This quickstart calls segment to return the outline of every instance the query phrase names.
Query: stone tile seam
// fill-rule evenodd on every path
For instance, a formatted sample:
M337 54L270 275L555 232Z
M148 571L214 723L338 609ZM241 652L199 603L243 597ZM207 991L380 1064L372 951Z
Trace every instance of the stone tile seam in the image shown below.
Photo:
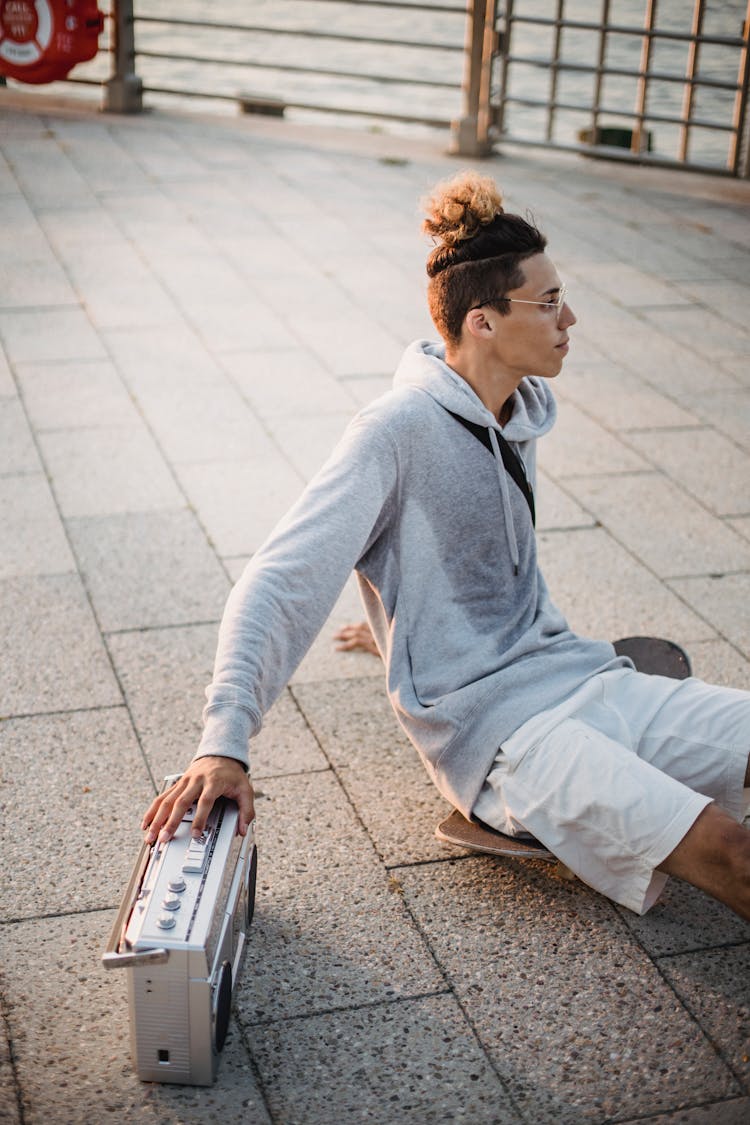
M116 629L101 630L103 638L154 633L152 632L172 631L210 626L218 628L221 618L210 618L208 619L198 619L185 622L170 622L127 627Z
M300 1022L329 1015L337 1015L364 1010L369 1010L401 1004L407 1004L443 996L451 996L456 999L450 987L409 994L396 995L379 1000L365 1001L358 1003L312 1008L302 1013L294 1013L276 1018L253 1020L243 1016L239 1011L236 1013L238 1021L243 1028L269 1027Z
M34 922L52 919L83 917L90 915L110 913L118 909L121 902L117 901L113 905L99 906L90 906L76 910L58 911L0 919L0 928L25 924L30 922Z
M675 987L665 974L660 963L661 958L656 958L649 953L636 936L632 934L633 939L637 945L641 947L653 966L655 971L667 989L674 997L676 1002L685 1012L715 1056L732 1078L738 1087L738 1093L750 1093L750 1084L746 1087L743 1077L735 1071L731 1061L727 1059L721 1046L703 1026L698 1016L692 1009L688 1000L679 994ZM615 911L622 926L627 929L627 922Z
M629 1117L625 1119L613 1118L609 1121L618 1125L646 1125L650 1122L669 1120L676 1112L689 1111L696 1109L713 1109L719 1106L730 1105L746 1100L741 1096L731 1095L725 1098L702 1102L693 1102L671 1107L667 1109L641 1116ZM676 1122L678 1119L673 1118Z
M628 433L639 431L624 430L623 444L654 467L654 469L669 480L679 489L698 503L711 515L720 519L728 514L737 515L748 514L744 512L723 513L719 514L711 510L702 499L679 479L675 478L655 461L649 453L635 448L627 438ZM701 432L712 433L722 437L745 458L750 466L750 457L747 449L738 442L730 435L726 434L711 424L693 427L663 427L658 430L647 431L651 433L686 432Z
M699 946L681 949L677 951L662 953L654 955L654 959L660 961L675 959L684 956L699 953L710 952L747 946L750 948L750 939L735 939L737 940L723 942L708 946Z
M8 1062L10 1067L12 1079L12 1085L15 1095L19 1125L25 1125L26 1120L22 1085L18 1071L14 1047L14 1043L11 1024L9 1017L4 991L0 988L0 1019L8 1047Z
M129 712L124 701L119 704L106 704L84 707L13 713L6 715L0 715L0 723L21 720L58 717L80 714L91 714L124 711Z

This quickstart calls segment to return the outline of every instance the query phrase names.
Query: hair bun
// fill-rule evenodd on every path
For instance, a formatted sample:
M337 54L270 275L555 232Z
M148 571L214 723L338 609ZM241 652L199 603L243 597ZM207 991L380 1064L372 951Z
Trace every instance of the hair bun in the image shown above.
M472 238L482 226L486 226L503 213L502 196L495 182L488 176L483 176L473 171L465 171L450 179L438 184L431 195L422 202L426 215L422 228L437 242L447 248L455 246L459 242Z

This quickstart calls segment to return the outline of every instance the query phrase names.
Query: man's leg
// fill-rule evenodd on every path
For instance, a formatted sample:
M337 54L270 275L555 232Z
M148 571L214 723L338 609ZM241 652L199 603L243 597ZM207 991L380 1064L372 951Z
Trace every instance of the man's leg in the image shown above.
M680 843L659 867L663 873L680 877L724 903L746 920L750 921L750 832L716 804L705 807ZM747 786L750 776L750 765L745 780Z

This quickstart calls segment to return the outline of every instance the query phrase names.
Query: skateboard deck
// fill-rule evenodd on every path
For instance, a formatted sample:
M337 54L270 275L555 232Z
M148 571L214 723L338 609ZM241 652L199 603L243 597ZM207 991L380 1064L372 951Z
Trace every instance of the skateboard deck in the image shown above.
M435 831L436 837L443 842L475 852L525 859L540 859L557 863L556 857L533 837L510 837L479 821L468 821L459 810L453 810L450 815L440 822ZM633 636L613 642L618 655L629 656L638 671L648 674L655 674L683 680L692 674L688 656L680 646L670 641L655 637Z
M469 821L459 811L454 809L449 816L439 823L435 831L436 837L443 842L455 845L469 850L493 855L527 859L540 859L556 863L556 858L540 843L535 839L530 837L521 838L508 836L478 821Z

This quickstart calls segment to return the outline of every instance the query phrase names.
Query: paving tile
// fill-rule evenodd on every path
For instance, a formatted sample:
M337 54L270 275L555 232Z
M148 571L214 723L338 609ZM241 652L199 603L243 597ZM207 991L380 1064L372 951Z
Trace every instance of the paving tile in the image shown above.
M141 384L134 390L142 411L166 456L172 463L187 462L193 463L266 456L274 452L270 437L249 406L225 379L191 386L178 394L168 378L157 383Z
M298 418L313 415L354 413L358 404L349 384L336 380L312 353L302 348L263 352L233 353L222 358L224 365L236 384L260 417L271 419L278 418L287 420L293 415Z
M120 899L141 841L140 818L153 796L153 789L125 708L119 708L8 720L0 723L3 789L9 806L28 809L33 822L34 848L13 820L4 819L0 829L3 851L8 864L0 893L0 917L3 921L116 906ZM118 776L113 785L113 768Z
M750 517L739 517L728 520L728 523L732 528L744 537L750 539Z
M447 857L446 847L434 837L435 826L450 812L450 807L436 790L418 756L399 726L385 692L384 686L371 678L359 680L294 685L292 691L384 862L393 865Z
M746 387L750 385L750 355L746 348L743 352L737 353L719 353L717 357L718 364L722 370L732 376L736 383Z
M678 287L682 293L710 309L722 318L741 328L747 328L747 305L750 298L750 286L746 283L750 276L750 267L745 276L746 285L738 284L737 280L718 280L705 279L695 282L681 282Z
M717 515L750 514L750 448L746 454L729 440L711 429L692 428L676 430L661 430L656 434L645 432L630 432L627 440L637 451Z
M470 1011L475 1030L525 1119L543 1124L602 1122L669 1110L676 1104L720 1099L743 1092L729 1069L629 935L611 906L580 883L565 881L538 863L482 858L404 869L398 873L407 901L459 1001Z
M746 656L750 658L750 573L700 578L688 578L671 581L670 585L676 592Z
M721 1056L741 1082L744 1094L750 1092L750 977L750 940L738 946L660 958L659 968L689 1011L693 1014L711 1042L717 1045Z
M169 389L175 397L191 393L193 387L226 386L226 378L218 363L196 333L193 327L186 323L177 323L158 327L144 327L127 331L115 329L101 333L128 388L137 396L143 391L150 392Z
M320 1125L334 1121L391 1122L432 1125L448 1121L470 1121L479 1125L520 1125L523 1120L493 1071L464 1016L452 996L438 996L334 1013L264 1027L251 1044L275 1120Z
M624 430L696 425L696 417L620 365L603 360L578 363L577 358L570 370L566 369L560 383L555 388L564 399L573 403L607 429L619 434Z
M655 473L643 474L580 477L570 481L570 490L578 501L642 562L661 577L714 573L750 567L748 544L729 527L708 512L674 483Z
M716 684L750 690L750 661L744 657L732 646L725 641L718 640L714 641L697 642L690 645L690 656L694 674L705 681Z
M731 350L742 351L747 349L748 339L746 330L730 325L727 320L706 309L693 305L681 309L675 308L647 310L643 312L644 317L660 331L674 338L689 348L693 348L700 354L710 359L712 350Z
M673 1112L637 1119L645 1125L745 1125L750 1115L750 1098L739 1098L690 1108L680 1109Z
M327 460L343 434L355 411L351 410L343 414L312 415L308 418L292 417L270 423L270 428L277 444L292 465L305 481L310 481Z
M683 286L677 287L627 263L609 261L604 263L590 263L586 265L584 277L587 283L607 294L617 302L627 307L643 307L692 303L696 297Z
M34 258L19 259L15 263L0 261L0 308L11 310L45 306L78 305L78 298L60 265L47 248L46 253Z
M238 1007L243 1023L274 1021L328 1010L365 1005L442 990L444 983L404 906L396 885L391 883L347 799L331 772L264 780L264 796L257 801L259 868L258 898L253 926L252 957L239 991Z
M723 370L715 356L707 358L691 347L667 336L655 328L643 323L635 333L614 332L609 337L599 336L608 357L625 366L657 390L682 404L687 410L691 410L694 396L710 392L732 391L737 389L737 382L727 371Z
M572 629L580 634L614 641L619 637L634 635L650 635L663 636L688 646L696 640L709 640L715 637L714 631L604 530L598 528L559 532L541 532L538 537L540 565L554 602L565 615Z
M700 395L695 398L694 409L697 416L717 429L745 449L750 451L750 379L746 388L709 395Z
M16 370L25 405L34 429L39 430L100 426L134 425L139 421L134 405L115 369L110 362L77 360L59 363L18 364Z
M82 207L95 208L96 201L88 185L72 165L54 135L54 128L50 128L40 136L6 140L3 146L5 154L12 164L14 174L32 207L47 207L72 203Z
M4 477L0 475L0 525L2 532L0 539L0 579L19 575L36 575L61 573L75 570L75 563L45 477L40 473Z
M2 1102L3 1121L10 1125L21 1125L21 1111L19 1101L19 1094L16 1084L14 1068L12 1060L11 1051L4 1024L0 1029L0 1095Z
M237 1125L250 1121L271 1125L238 1028L232 1018L217 1082L212 1088L141 1083L130 1066L127 1018L126 972L104 970L100 960L114 915L108 911L64 918L64 934L58 917L3 926L1 935L10 1010L10 1021L27 1125L63 1121L68 1125L87 1125L91 1122L139 1121L149 1125L164 1125L166 1121L190 1125L202 1125L210 1118Z
M536 525L538 533L545 530L578 528L595 525L593 517L577 504L575 500L559 487L552 477L539 471L535 493Z
M301 315L295 315L292 326L294 334L303 345L311 349L335 376L350 374L379 374L385 371L393 371L401 357L404 344L382 328L366 314L354 310L346 317L319 317L314 319Z
M0 681L2 688L1 717L120 704L122 700L78 575L13 577L0 582Z
M108 246L106 254L69 257L68 268L75 289L93 324L99 329L126 328L152 325L161 326L166 322L178 320L180 315L176 305L159 281L154 277L132 247L125 243L119 246Z
M260 547L278 522L301 493L304 481L281 455L255 460L223 461L201 464L178 464L176 472L191 502L219 555L226 556L251 554Z
M41 465L27 420L21 404L17 397L0 398L0 475L28 473L38 473L41 469Z
M560 402L556 425L538 446L539 465L552 477L564 477L574 474L631 472L646 469L648 465L638 454L631 450L609 431L605 429L570 402Z
M179 508L184 505L184 500L154 440L143 425L41 432L39 439L42 451L62 514L66 517L88 517Z
M673 878L668 883L658 902L642 917L621 907L616 908L632 934L652 958L669 955L732 945L750 940L750 926L727 907L686 882Z
M197 749L202 731L202 711L205 704L205 689L211 678L218 632L218 623L110 636L108 646L142 746L154 776L158 779L185 768ZM265 717L263 729L251 743L251 766L254 780L272 776L326 769L328 765L298 708L288 693L284 692Z
M210 547L194 515L185 509L174 511L146 512L100 517L69 519L69 533L101 627L103 631L185 624L220 618L229 589L225 572Z
M0 311L0 336L9 359L12 363L59 361L74 359L105 359L106 355L102 344L84 311L78 308L53 308L16 311Z

